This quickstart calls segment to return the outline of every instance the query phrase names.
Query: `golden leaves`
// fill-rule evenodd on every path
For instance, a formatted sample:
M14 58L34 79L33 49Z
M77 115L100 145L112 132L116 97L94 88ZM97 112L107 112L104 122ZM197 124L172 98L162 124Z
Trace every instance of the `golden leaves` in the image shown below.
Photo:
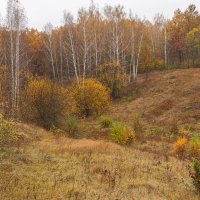
M110 103L110 96L109 98L110 93L109 89L104 86L99 82L93 79L86 79L84 82L79 85L74 85L74 86L71 90L71 94L73 98L75 101L76 108L76 112L82 116L87 116L85 117L92 115L97 115L103 113L108 107Z

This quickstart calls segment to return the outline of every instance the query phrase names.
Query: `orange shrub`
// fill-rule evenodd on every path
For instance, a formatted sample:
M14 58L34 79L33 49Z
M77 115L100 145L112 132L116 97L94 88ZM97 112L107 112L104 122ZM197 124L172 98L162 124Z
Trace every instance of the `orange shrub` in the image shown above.
M22 97L21 113L23 118L29 121L37 123L37 124L42 126L45 128L49 129L53 126L58 126L60 123L60 121L66 114L68 106L67 105L67 93L64 88L61 87L48 80L39 80L35 79L37 80L31 80L28 84L28 85L23 94Z
M179 155L177 156L183 157L185 154L187 150L188 140L187 138L179 138L175 144L174 143L174 148L173 150L174 154Z
M108 107L110 103L110 94L109 89L104 86L99 82L93 79L86 79L84 82L79 85L76 84L72 87L71 92L72 98L74 99L76 108L76 113L80 114L79 115L87 117L91 115L98 115L104 112Z

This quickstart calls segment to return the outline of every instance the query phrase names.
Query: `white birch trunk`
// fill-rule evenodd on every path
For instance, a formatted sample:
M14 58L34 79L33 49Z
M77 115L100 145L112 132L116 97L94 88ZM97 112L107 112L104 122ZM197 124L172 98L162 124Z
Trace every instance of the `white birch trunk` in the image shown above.
M136 79L138 74L139 62L140 55L141 49L143 38L143 34L144 36L143 32L140 40L138 52L136 64L135 74L134 79Z

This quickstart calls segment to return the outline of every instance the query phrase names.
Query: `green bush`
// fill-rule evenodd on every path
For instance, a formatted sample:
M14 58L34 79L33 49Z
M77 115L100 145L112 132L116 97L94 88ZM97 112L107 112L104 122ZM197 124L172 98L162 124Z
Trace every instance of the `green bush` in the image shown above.
M49 80L41 80L36 79L30 81L23 94L22 97L21 113L22 117L29 122L33 122L47 129L49 129L53 127L54 126L59 127L60 123L62 120L65 115L66 117L68 106L69 108L67 99L68 95L65 89L61 87Z
M111 117L106 116L102 116L100 119L100 123L102 128L108 128L112 127L113 123L113 121Z
M193 159L193 167L194 173L192 175L193 181L196 188L199 193L200 193L200 161L196 159Z
M112 141L120 144L127 144L132 143L135 139L136 138L134 130L130 127L120 122L117 122L113 124L113 126L110 131L109 136Z
M79 127L78 124L78 119L77 121L76 117L72 116L70 116L66 118L66 121L65 119L63 126L64 124L63 130L67 132L70 136L75 137L77 135Z

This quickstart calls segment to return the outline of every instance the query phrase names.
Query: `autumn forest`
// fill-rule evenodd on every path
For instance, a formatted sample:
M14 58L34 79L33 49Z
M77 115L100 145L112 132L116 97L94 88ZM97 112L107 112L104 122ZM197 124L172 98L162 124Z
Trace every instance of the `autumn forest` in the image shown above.
M27 19L22 5L16 3L17 1L10 0L8 3L6 18L1 20L0 33L0 69L1 75L6 83L0 83L4 94L1 100L6 102L13 107L18 107L19 101L18 96L26 81L31 76L35 76L46 77L57 82L62 85L65 85L72 80L78 80L87 77L95 76L97 67L104 64L117 62L121 65L130 83L136 79L138 73L148 72L152 70L159 69L197 67L200 62L200 16L195 5L189 5L186 11L176 10L172 19L167 19L161 14L156 14L152 21L135 16L132 12L126 13L123 6L106 6L101 12L92 2L88 9L80 9L76 18L68 12L64 11L63 16L63 27L53 27L51 23L47 23L42 31L27 28ZM14 102L9 102L12 98Z

